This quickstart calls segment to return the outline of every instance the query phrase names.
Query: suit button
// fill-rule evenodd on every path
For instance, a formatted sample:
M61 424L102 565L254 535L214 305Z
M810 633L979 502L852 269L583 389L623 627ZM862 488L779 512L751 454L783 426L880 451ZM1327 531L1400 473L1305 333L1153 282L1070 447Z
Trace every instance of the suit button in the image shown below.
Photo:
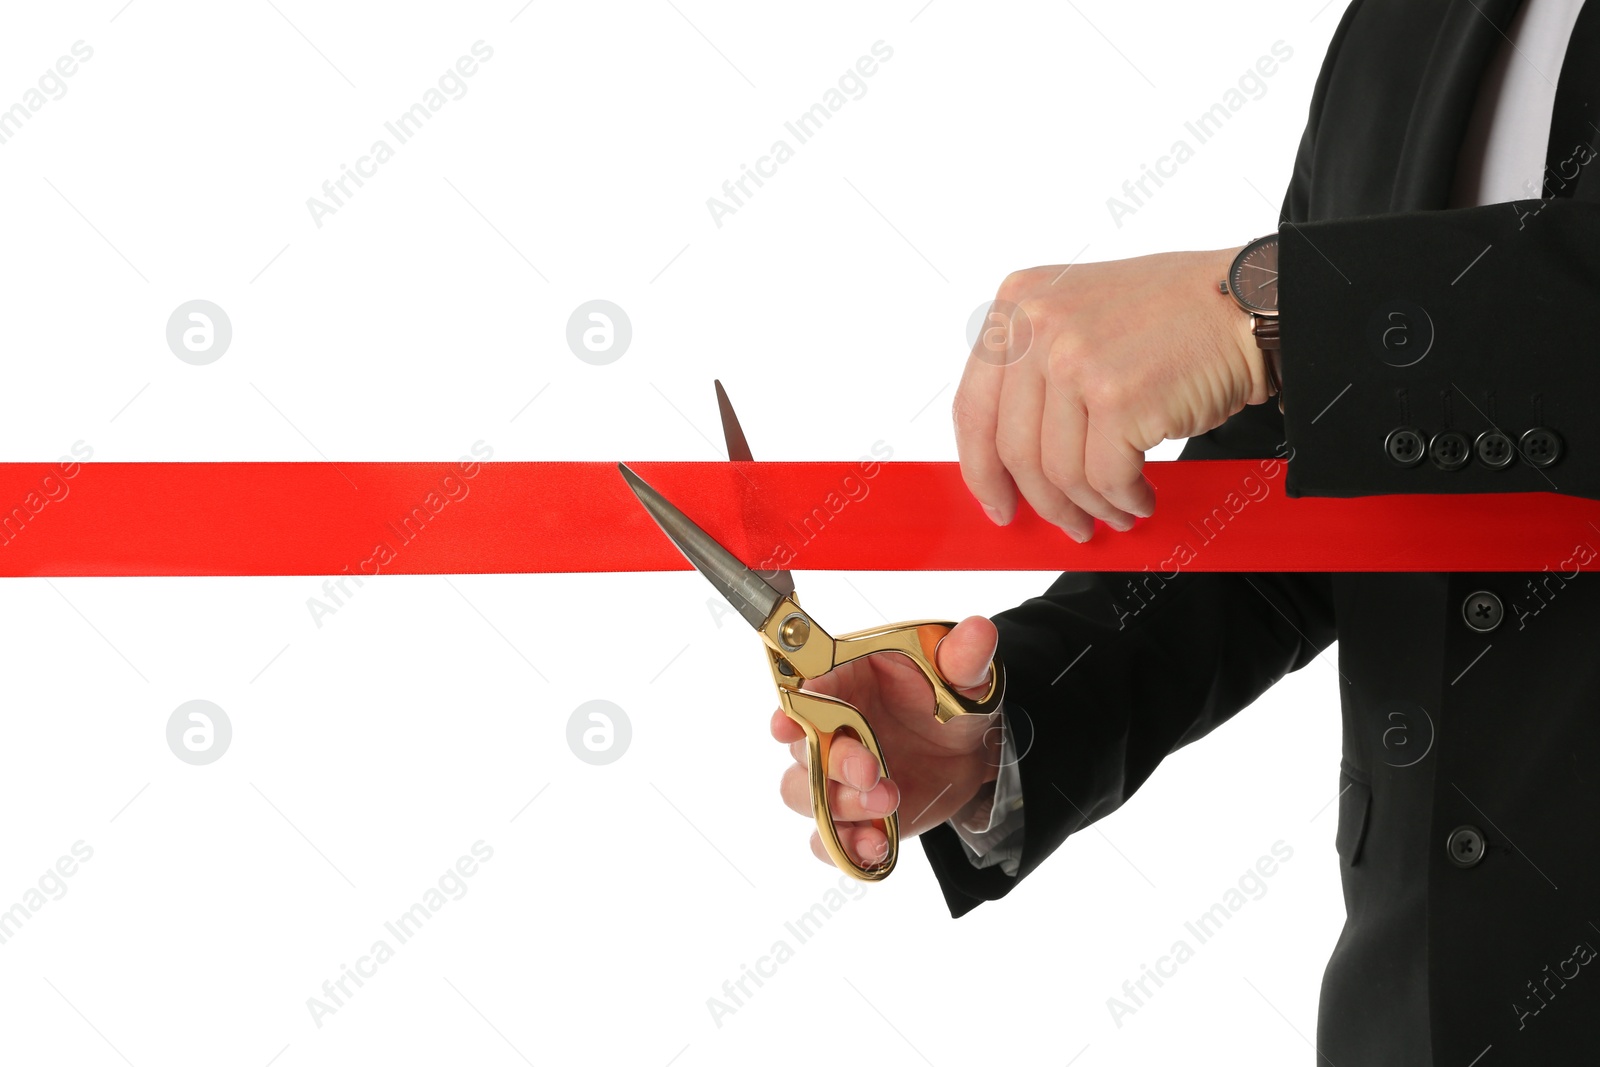
M1520 441L1522 452L1530 464L1540 468L1547 467L1555 463L1560 457L1562 449L1561 440L1554 431L1539 426L1524 433Z
M1486 467L1492 469L1502 469L1511 463L1516 453L1511 440L1504 434L1496 430L1484 431L1476 438L1475 449L1478 460Z
M1435 466L1441 470L1450 471L1459 469L1467 463L1471 453L1471 449L1464 435L1454 432L1442 432L1434 436L1429 446L1429 456Z
M1391 460L1403 467L1413 466L1423 459L1426 451L1424 441L1419 431L1409 427L1400 427L1390 431L1385 440L1385 452Z
M1499 598L1491 592L1482 590L1470 594L1463 603L1462 612L1467 625L1475 631L1486 633L1495 629L1503 619L1503 605Z
M1485 844L1481 833L1475 826L1465 825L1454 829L1449 836L1447 844L1448 855L1452 863L1461 868L1469 868L1479 863L1483 856Z

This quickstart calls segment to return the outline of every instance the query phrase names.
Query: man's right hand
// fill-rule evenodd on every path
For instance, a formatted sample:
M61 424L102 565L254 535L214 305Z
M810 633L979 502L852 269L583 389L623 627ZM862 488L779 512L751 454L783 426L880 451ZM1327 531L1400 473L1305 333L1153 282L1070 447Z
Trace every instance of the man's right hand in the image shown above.
M996 778L1000 764L1001 734L999 713L960 715L941 725L935 716L933 691L918 669L900 654L885 653L848 663L805 684L806 689L841 699L856 707L872 727L893 777L882 779L870 751L856 739L839 734L830 749L829 804L844 847L864 867L881 861L888 839L870 822L900 809L900 834L907 839L947 820L969 803L983 784ZM940 643L935 658L940 673L964 695L980 699L987 690L988 667L997 647L998 633L992 621L976 615L960 623ZM781 777L781 793L786 806L809 819L813 817L807 767L807 744L803 729L779 709L770 720L773 738L789 745L794 760ZM818 832L812 831L810 848L819 859L831 864Z

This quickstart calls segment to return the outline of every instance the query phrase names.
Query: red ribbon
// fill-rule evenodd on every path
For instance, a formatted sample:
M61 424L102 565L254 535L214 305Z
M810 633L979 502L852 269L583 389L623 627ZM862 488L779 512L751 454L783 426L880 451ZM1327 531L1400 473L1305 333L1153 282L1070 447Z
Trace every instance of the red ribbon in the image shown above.
M994 527L971 498L954 463L872 462L741 463L641 462L630 466L747 563L759 569L850 570L1237 571L1565 571L1590 562L1600 541L1600 502L1545 493L1286 499L1281 460L1150 462L1145 471L1156 488L1156 513L1125 534L1101 526L1089 544L1079 545L1024 506L1010 527ZM294 575L644 571L685 569L689 566L632 495L612 462L328 463L0 463L0 576Z

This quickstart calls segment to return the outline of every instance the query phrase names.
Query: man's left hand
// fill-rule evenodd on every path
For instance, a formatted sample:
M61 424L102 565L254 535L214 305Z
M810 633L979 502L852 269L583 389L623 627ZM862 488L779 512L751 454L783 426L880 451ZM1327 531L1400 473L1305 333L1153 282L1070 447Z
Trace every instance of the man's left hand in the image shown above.
M1014 518L1019 491L1037 513L1082 542L1090 538L1095 517L1122 531L1154 510L1154 491L1141 472L1145 452L1163 440L1188 438L1212 430L1248 404L1264 403L1271 397L1262 355L1251 334L1249 316L1218 288L1239 249L1162 254L1102 263L1031 268L1007 276L968 362L952 408L964 481L992 520L1003 526Z

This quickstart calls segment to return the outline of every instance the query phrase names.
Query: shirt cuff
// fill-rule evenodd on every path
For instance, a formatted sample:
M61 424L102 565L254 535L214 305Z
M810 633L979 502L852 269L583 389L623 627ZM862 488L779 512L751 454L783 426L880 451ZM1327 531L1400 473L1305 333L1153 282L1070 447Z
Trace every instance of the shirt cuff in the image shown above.
M1022 852L1023 800L1020 771L1012 733L1001 710L1002 745L998 775L993 782L985 784L971 801L948 821L960 840L969 862L978 870L998 865L1005 874L1016 877Z

